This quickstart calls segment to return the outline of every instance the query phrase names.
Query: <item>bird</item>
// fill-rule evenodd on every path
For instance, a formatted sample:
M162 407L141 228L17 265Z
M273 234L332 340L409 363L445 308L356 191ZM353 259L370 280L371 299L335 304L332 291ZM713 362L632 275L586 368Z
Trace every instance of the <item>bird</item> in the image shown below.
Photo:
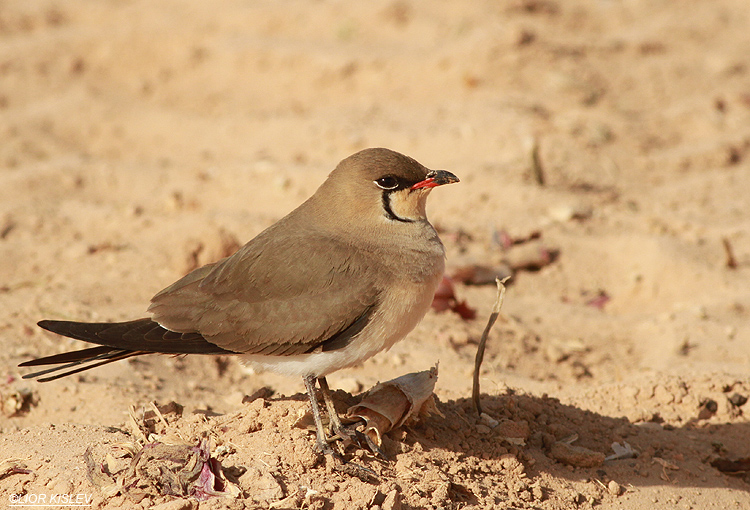
M316 428L316 449L330 454L329 442L345 433L332 401L326 375L360 363L404 338L421 320L429 308L445 268L445 248L426 215L426 198L435 187L460 181L448 170L430 170L410 157L385 148L371 148L358 151L340 162L312 196L228 257L193 270L152 297L147 317L125 322L79 322L43 319L37 325L48 331L98 346L22 362L19 367L54 366L22 376L45 382L127 358L151 353L180 354L237 355L245 365L303 378ZM333 434L329 439L323 426L315 382L320 386Z

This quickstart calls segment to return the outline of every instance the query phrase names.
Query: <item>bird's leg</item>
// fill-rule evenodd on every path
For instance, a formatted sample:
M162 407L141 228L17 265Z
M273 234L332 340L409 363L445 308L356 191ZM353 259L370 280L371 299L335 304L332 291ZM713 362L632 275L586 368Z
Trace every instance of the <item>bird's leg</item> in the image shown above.
M379 481L377 474L372 470L364 466L352 463L347 463L341 454L337 452L328 444L320 413L318 402L315 392L316 376L304 376L304 381L311 404L312 410L317 432L317 448L322 454L329 455L339 463L333 469L355 476L369 483L375 483ZM343 428L333 405L327 383L324 378L321 378L321 387L331 418L331 422L336 421L343 430Z
M321 417L320 410L315 390L315 386L316 376L308 375L303 378L310 401L312 409L313 418L316 426L317 440L317 448L323 453L332 453L332 450L328 444Z
M338 438L344 442L344 447L356 437L362 436L372 452L384 458L386 458L383 452L366 436L355 430L353 435L344 428L336 411L332 400L327 382L324 377L318 378L326 405L332 427ZM343 457L330 446L324 429L317 397L315 391L316 376L305 376L303 379L310 399L314 421L316 426L317 436L317 449L322 453L327 455L329 454L344 463ZM374 472L368 468L361 466L354 467L362 472L358 473L354 473L357 477L366 476L364 477L376 476ZM361 445L361 441L356 441Z
M324 377L319 377L318 381L323 395L332 429L335 434L339 436L340 439L345 440L351 436L346 432L335 408L327 381Z

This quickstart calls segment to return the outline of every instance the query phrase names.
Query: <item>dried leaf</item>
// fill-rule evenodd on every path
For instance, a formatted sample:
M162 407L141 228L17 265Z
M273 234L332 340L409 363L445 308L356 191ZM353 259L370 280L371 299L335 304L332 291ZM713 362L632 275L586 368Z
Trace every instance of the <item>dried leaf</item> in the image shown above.
M589 299L586 303L586 305L599 309L599 310L603 310L604 306L611 300L610 296L603 290L600 290L595 298Z
M451 279L444 276L436 292L431 306L435 311L440 312L450 310L458 314L463 320L470 320L476 317L476 311L468 306L467 301L458 301Z
M157 442L148 443L134 455L129 468L118 478L118 484L127 493L136 498L148 495L192 496L199 500L206 500L213 497L237 497L240 493L240 489L224 477L220 463L210 455L209 441L204 439L196 446L182 442L177 437L172 444ZM96 469L92 469L88 458L89 474L101 478Z
M364 433L379 447L382 443L381 435L410 421L414 421L428 413L437 411L435 406L433 393L438 371L436 366L427 371L411 373L383 383L379 383L371 389L359 404L350 408L347 413L346 418L354 421L360 419L365 421Z

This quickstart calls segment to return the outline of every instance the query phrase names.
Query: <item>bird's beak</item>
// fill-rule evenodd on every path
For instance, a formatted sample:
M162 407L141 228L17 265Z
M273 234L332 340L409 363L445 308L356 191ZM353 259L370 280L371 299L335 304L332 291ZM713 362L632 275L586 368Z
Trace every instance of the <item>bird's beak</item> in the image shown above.
M443 170L430 170L425 179L415 184L410 188L411 190L427 188L432 188L446 184L459 182L459 179L453 173Z

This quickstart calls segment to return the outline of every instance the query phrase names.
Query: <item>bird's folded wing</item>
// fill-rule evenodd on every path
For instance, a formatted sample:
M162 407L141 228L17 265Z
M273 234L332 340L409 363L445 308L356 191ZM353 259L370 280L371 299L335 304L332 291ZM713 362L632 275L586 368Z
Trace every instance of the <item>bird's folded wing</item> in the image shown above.
M318 349L329 350L342 347L367 324L375 310L379 295L378 282L389 277L371 256L331 237L303 232L298 235L275 235L267 230L233 255L214 264L197 269L153 297L150 309L154 320L169 330L183 333L196 332L223 349L239 353L285 355L305 353ZM372 277L373 272L380 272L379 277Z

